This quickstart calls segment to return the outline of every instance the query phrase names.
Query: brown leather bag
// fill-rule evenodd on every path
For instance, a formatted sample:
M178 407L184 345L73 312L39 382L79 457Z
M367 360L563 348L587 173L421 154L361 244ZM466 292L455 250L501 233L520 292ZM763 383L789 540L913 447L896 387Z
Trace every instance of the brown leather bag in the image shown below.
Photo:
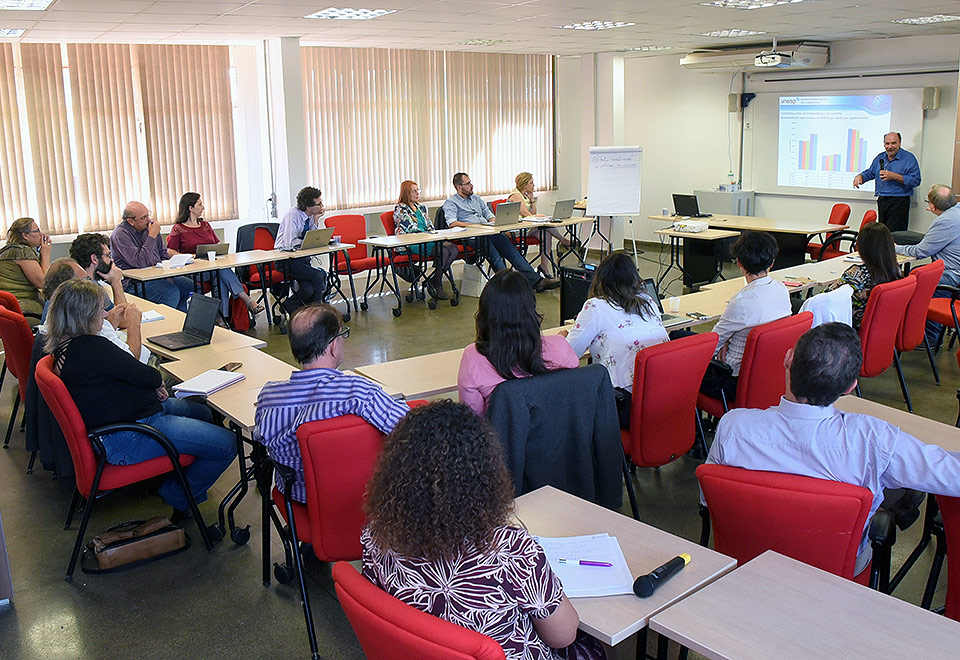
M133 521L115 525L92 538L88 543L84 559L91 559L82 563L83 572L96 573L112 570L135 563L164 557L188 549L191 540L183 528L173 525L166 516L156 516L146 521ZM95 563L96 567L83 565Z

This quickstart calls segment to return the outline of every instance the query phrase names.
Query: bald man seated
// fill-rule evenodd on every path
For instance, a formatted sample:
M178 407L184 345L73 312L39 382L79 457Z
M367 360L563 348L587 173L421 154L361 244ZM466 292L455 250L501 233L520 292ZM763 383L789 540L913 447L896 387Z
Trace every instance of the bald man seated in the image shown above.
M169 258L165 242L160 238L160 224L152 219L150 212L142 202L130 201L123 210L121 223L112 232L110 243L112 259L116 266L122 270L152 267ZM188 277L178 276L159 280L145 282L145 298L153 302L186 311L186 301L193 289L193 282ZM125 291L133 293L133 281L125 279L122 285Z

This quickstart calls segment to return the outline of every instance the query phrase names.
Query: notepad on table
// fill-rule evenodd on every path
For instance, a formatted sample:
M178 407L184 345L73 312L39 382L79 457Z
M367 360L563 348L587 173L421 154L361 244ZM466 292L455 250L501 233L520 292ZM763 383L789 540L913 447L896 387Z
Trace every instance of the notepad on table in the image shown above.
M565 592L569 597L590 597L628 594L632 594L633 579L616 537L602 534L568 537L534 537L543 549L551 568L561 581ZM609 563L613 566L598 566L580 565L579 560ZM566 560L563 564L560 559Z
M141 323L145 323L153 321L161 320L166 319L164 315L155 310L147 310L142 312L141 319Z
M434 233L442 235L453 234L462 232L467 230L465 227L452 227L450 228L437 230ZM477 223L480 224L491 224L489 223Z
M844 257L844 261L860 264L864 263L861 258L858 254L849 254Z
M244 379L245 374L218 370L208 370L173 387L174 393L177 398L185 398L191 396L207 396Z

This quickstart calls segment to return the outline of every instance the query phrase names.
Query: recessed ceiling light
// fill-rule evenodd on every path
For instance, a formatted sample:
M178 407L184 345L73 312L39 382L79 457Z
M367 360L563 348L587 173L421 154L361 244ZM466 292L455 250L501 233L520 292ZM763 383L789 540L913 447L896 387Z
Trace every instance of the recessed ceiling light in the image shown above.
M24 34L25 29L0 28L0 38L7 37L18 37Z
M633 47L625 49L627 51L650 52L669 50L673 48L669 46L649 45L642 45L644 46Z
M7 10L20 10L41 11L46 9L54 0L0 0L0 9Z
M751 10L768 7L803 2L803 0L713 0L708 2L702 2L701 5L722 8L747 10Z
M460 42L458 42L458 45L471 46L489 46L498 44L503 43L503 40L487 39L473 39Z
M636 25L632 22L608 21L585 21L585 22L569 24L560 26L553 26L559 29L592 30L601 30L624 27Z
M368 20L396 12L396 10L388 9L369 9L337 8L331 7L324 10L313 13L306 16L303 18L335 20Z
M749 36L762 35L767 33L762 31L735 29L724 29L703 33L699 33L699 36L722 38L731 38Z
M960 20L960 16L947 15L937 14L939 15L902 19L896 19L891 22L900 24L923 25L947 22Z

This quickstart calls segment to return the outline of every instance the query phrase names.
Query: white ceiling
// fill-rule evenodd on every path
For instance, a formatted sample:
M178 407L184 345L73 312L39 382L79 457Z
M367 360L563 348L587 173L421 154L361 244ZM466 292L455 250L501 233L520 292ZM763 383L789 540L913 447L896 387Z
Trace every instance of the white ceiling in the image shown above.
M768 42L775 36L782 41L803 39L828 41L930 34L960 34L960 21L923 26L895 24L892 19L942 14L960 15L958 0L859 0L813 0L752 10L725 9L705 6L694 0L270 0L194 2L175 0L57 0L45 11L0 11L0 28L25 28L21 41L46 42L50 41L238 44L279 36L297 36L306 45L488 51L566 55L620 50L647 45L668 46L680 53L694 49ZM374 9L395 9L396 13L365 21L303 19L304 15L333 6ZM598 31L555 29L559 25L592 20L635 22L634 26ZM727 28L762 30L768 35L725 39L702 37L697 34ZM470 39L500 39L502 43L484 47L457 45Z

